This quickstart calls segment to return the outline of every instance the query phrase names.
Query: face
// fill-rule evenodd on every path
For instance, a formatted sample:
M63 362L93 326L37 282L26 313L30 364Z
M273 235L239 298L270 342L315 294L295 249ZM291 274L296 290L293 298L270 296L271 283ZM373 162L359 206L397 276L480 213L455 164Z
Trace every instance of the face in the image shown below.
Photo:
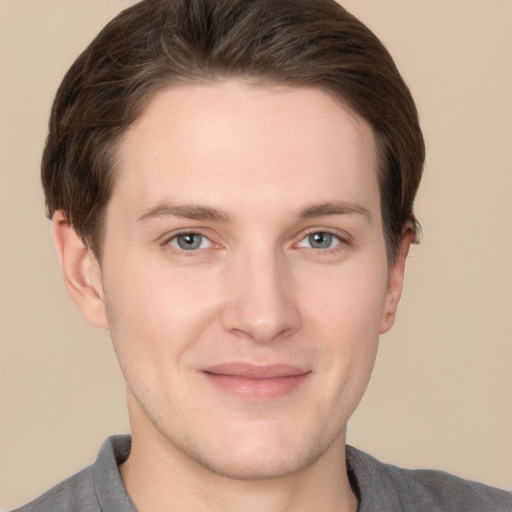
M375 143L370 126L341 103L319 90L292 88L266 88L227 82L209 85L172 88L156 94L141 117L128 131L119 145L119 173L107 213L99 297L106 305L108 326L129 390L130 415L134 436L160 440L169 454L177 454L217 473L242 478L263 478L288 474L306 467L344 445L346 423L366 387L376 354L379 333L389 329L402 284L400 263L389 268L381 223Z

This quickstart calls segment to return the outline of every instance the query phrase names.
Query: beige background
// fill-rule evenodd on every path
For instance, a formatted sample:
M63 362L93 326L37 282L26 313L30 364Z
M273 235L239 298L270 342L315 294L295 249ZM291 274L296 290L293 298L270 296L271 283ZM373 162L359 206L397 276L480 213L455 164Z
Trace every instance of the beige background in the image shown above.
M379 35L395 57L416 98L421 115L428 148L428 164L416 207L425 232L423 244L413 249L409 262L401 311L394 331L383 338L377 367L366 396L350 425L350 442L387 461L410 467L435 467L512 490L512 230L511 226L512 154L512 34L512 1L506 0L348 0L343 3ZM0 510L22 504L69 474L92 462L103 439L109 434L127 431L123 384L106 334L88 328L66 295L52 249L38 176L39 161L52 96L67 67L106 21L130 2L118 0L0 0L0 126L1 132L0 293Z

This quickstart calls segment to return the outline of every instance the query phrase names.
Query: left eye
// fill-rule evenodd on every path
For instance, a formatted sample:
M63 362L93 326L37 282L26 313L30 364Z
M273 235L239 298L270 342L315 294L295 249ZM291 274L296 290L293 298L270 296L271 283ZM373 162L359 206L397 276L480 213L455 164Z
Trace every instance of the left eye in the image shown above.
M175 236L170 239L168 243L172 246L184 251L191 251L208 248L212 245L211 241L206 237L198 233L194 233L182 233Z
M328 232L315 232L309 234L300 241L299 244L300 247L307 247L315 249L329 249L338 245L342 242L336 235Z

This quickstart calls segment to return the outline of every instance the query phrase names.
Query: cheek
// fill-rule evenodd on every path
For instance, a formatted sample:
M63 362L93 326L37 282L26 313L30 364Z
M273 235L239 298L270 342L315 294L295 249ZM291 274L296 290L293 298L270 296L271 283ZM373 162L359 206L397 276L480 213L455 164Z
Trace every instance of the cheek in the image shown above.
M129 269L121 268L106 281L105 290L111 335L119 355L121 353L140 364L144 362L157 366L176 358L199 338L215 315L217 304L215 291L216 287L211 278L208 285L204 275L193 275L187 268L183 271L151 266L133 266Z
M146 268L144 272L126 273L129 279L121 279L121 271L106 285L107 310L111 337L121 370L131 392L143 406L149 416L157 422L161 410L170 410L169 397L169 390L180 390L183 396L189 395L192 391L185 388L189 379L183 378L190 369L186 355L193 352L198 340L208 332L215 303L210 295L201 292L202 284L182 275L171 275L167 272L160 272ZM180 400L173 402L173 407L179 407ZM154 407L153 403L160 403L160 407Z
M304 298L303 302L305 306L303 310L306 315L311 314L314 318L318 319L325 328L332 330L335 336L337 332L341 338L350 337L356 340L364 341L365 335L378 336L378 330L386 293L387 281L387 273L384 266L368 265L354 265L350 267L336 269L323 275L313 275L303 280L300 287ZM355 335L360 332L361 337Z
M318 286L313 288L311 283L305 283L305 289L315 290L315 293L309 293L303 309L304 326L309 330L307 337L316 341L318 351L322 353L321 367L329 376L332 386L354 385L354 389L364 387L374 364L379 338L379 328L386 288L387 279L385 269L380 272L368 271L369 266L362 269L354 268L330 273L329 277L323 280L315 279L316 284L323 282L324 286L320 293Z

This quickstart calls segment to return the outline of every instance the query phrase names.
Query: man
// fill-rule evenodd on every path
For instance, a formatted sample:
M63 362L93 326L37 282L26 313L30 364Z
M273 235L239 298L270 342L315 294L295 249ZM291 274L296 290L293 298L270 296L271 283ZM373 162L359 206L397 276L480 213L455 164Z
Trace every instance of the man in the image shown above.
M57 250L69 292L90 324L109 330L127 385L132 436L106 440L96 463L27 506L26 510L379 510L511 510L510 496L504 492L435 472L410 472L387 466L346 445L346 424L364 391L373 367L379 336L391 328L401 293L405 259L418 230L412 207L423 165L424 147L414 104L388 53L369 30L332 1L144 1L118 15L77 60L62 83L55 102L43 162L43 182Z

